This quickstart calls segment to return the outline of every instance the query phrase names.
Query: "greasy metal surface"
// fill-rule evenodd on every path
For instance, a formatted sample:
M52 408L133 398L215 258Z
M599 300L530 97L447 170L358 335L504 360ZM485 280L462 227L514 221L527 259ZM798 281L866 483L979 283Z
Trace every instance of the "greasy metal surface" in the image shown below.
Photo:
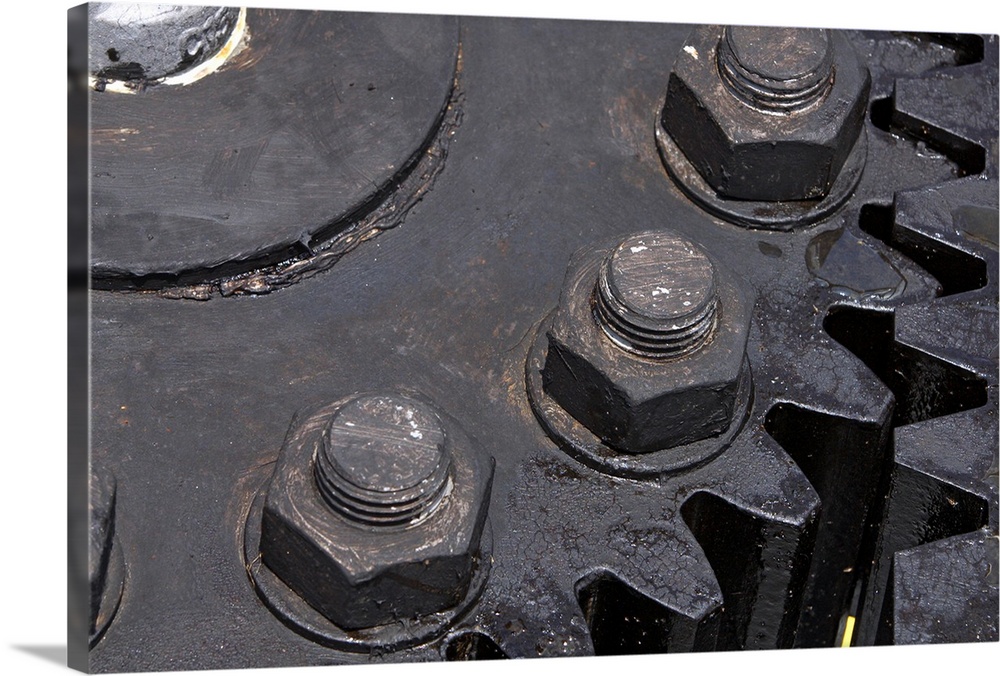
M859 640L958 640L995 635L995 579L977 575L997 543L997 465L996 38L935 38L853 32L845 35L871 70L871 105L864 122L868 159L847 204L813 225L782 232L735 227L690 201L666 172L655 137L669 74L690 28L666 25L461 19L461 116L442 171L402 223L346 253L331 269L270 294L195 302L146 293L92 291L92 454L117 476L116 531L129 570L121 606L90 658L95 671L257 666L833 645L845 614L859 614ZM497 460L490 499L490 570L470 583L471 596L450 612L414 619L417 639L406 622L384 625L369 643L303 612L302 598L264 578L252 546L261 524L261 493L302 421L318 408L361 392L401 392L422 396L470 435L481 458ZM583 461L547 435L527 392L542 367L536 341L559 300L573 253L611 248L628 234L662 227L695 242L720 269L732 270L753 302L745 354L753 386L724 436L712 437L682 472ZM894 96L909 79L950 92L942 105ZM978 630L921 629L971 605ZM953 570L966 581L952 594L920 586ZM977 166L963 141L983 150Z
M742 26L728 26L724 31L718 47L718 68L727 87L748 105L778 112L803 108L823 98L832 86L834 77L834 49L830 31L818 29L775 28Z

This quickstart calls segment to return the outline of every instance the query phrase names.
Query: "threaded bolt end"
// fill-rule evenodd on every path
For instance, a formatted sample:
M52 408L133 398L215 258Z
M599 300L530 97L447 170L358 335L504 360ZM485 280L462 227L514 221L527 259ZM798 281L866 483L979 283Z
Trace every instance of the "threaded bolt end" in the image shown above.
M318 488L328 506L342 516L356 523L374 527L404 527L421 522L437 510L450 488L451 459L444 430L438 417L427 405L404 396L367 395L351 400L338 410L331 421L315 456L314 471Z
M667 232L651 232L628 237L616 247L601 265L595 292L594 313L599 326L615 345L636 355L656 359L676 358L697 350L710 340L717 324L717 310L718 304L713 265L705 253L683 238Z
M824 97L832 87L834 75L832 46L828 30L748 27L729 26L725 28L717 50L718 67L723 81L730 92L752 107L773 112L789 112L807 107Z

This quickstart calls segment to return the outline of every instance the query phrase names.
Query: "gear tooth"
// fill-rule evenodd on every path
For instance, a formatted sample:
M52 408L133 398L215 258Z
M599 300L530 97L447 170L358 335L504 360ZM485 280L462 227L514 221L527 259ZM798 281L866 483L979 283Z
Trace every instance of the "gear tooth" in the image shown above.
M486 633L496 637L496 646L502 654L511 659L541 657L572 656L588 656L596 654L583 610L577 600L572 584L559 585L551 577L523 582L504 599L483 599L480 625L486 628Z
M997 212L996 196L997 178L984 180L980 177L967 177L933 186L895 192L893 203L893 229L918 232L934 239L959 248L964 248L972 244L963 237L969 235L979 235L984 241L989 241L990 232L969 231L969 223L963 222L963 208L978 207L984 211L982 217L988 217L990 211ZM992 242L996 241L997 234L993 233Z
M760 431L754 431L738 440L726 451L729 461L718 466L712 484L703 488L737 508L762 518L766 518L804 529L812 519L820 500L812 484L783 448L771 436Z
M839 337L830 331L830 313L822 324L814 318L817 312L812 299L803 296L799 298L764 297L759 300L757 314L769 320L758 325L762 353L752 360L754 375L755 398L762 401L790 401L834 415L872 422L883 420L891 406L892 394L884 385L871 377L871 370L845 347ZM857 339L860 343L872 341L872 330L891 333L891 314L884 313L889 321L886 327L859 327ZM862 311L861 318L867 320L870 312L878 320L884 314L844 305L835 307L835 311Z
M654 564L649 558L636 562L625 562L631 574L623 574L602 569L590 573L577 583L577 595L587 621L597 655L703 651L716 649L722 594L707 561L689 533L689 542L680 549L690 549L697 560L697 574L692 579L678 580L665 560ZM686 585L678 590L677 584Z
M714 649L718 630L717 612L723 603L723 594L710 563L694 535L684 526L676 526L676 516L663 523L651 523L645 526L625 522L618 533L611 535L627 539L627 546L613 548L614 556L608 559L608 565L585 576L577 584L577 592L593 632L597 619L593 611L587 611L588 603L604 604L604 615L619 613L621 621L633 621L622 610L607 607L618 598L626 605L640 606L646 609L641 631L647 635L646 647L659 649L647 650L641 645L635 645L629 652L679 652ZM606 642L600 635L594 635L598 654L608 654Z
M979 530L896 553L894 558L891 591L891 613L886 610L877 643L915 644L981 642L998 640L998 550L996 537ZM955 588L963 590L962 597L956 597Z
M976 606L988 593L979 582L957 596L953 585L946 597L940 593L944 577L968 575L965 539L981 537L973 532L983 527L995 535L997 524L996 458L998 437L996 417L997 307L997 182L969 178L895 194L890 220L869 219L867 230L929 271L941 282L944 297L903 306L879 316L863 309L833 310L825 323L831 334L859 356L891 388L896 397L893 462L882 481L879 504L874 507L865 549L870 568L861 587L855 645L923 640L980 640L973 637L996 632L995 601L993 615L974 618L975 631L949 620L949 607ZM866 311L868 326L883 326L867 343L861 338ZM936 639L926 628L940 619L948 620Z
M696 491L685 500L681 513L711 565L723 595L718 644L720 649L791 647L798 618L815 534L818 497L806 478L775 442L764 435L754 435L754 439L739 443L727 450L726 462L716 466L712 483ZM767 589L786 589L783 604L766 603Z
M576 582L576 594L591 630L597 654L620 654L640 652L680 652L715 649L718 630L717 612L722 604L723 595L710 564L697 540L672 511L664 513L662 505L650 504L648 513L629 514L609 528L606 549L594 561L594 565ZM624 625L633 625L626 632Z
M895 315L889 310L876 310L841 304L831 309L824 324L829 334L864 362L894 393L896 400L893 422L898 426L983 406L987 400L987 380L975 372L915 349L895 340Z
M869 645L889 641L885 629L891 622L893 610L893 559L898 553L929 543L974 531L986 526L995 532L997 505L995 477L997 438L995 422L987 427L993 428L992 439L985 438L982 432L987 411L977 410L928 420L897 428L895 436L894 466L886 482L884 501L876 535L871 544L872 568L862 590L856 644ZM975 596L976 592L972 591L957 601L962 602ZM952 603L957 598L952 589Z
M948 363L985 375L996 370L998 337L997 310L994 297L969 297L962 295L899 308L896 312L895 336L897 342Z
M941 284L943 295L962 293L986 287L990 278L996 279L997 263L995 252L998 242L997 179L984 180L980 177L969 177L935 186L895 192L891 208L868 204L862 211L860 225L862 229L909 257L937 278Z
M836 384L834 400L828 399L829 393L822 394L811 401L800 398L793 399L796 403L815 406L828 415L852 419L860 422L882 425L890 418L893 404L893 394L881 383L873 382L868 367L857 359L844 345L830 339L818 349L813 349L817 363L831 363L838 364L833 378Z
M987 150L995 140L996 101L997 93L995 76L978 78L979 87L970 87L970 79L950 73L934 73L920 77L895 79L887 117L888 129L915 138L942 153L958 166L959 175L979 174L987 167ZM964 73L983 71L983 66L976 65L964 68ZM982 114L970 114L970 111L982 111Z
M126 590L123 616L137 624L113 630L93 654L101 671L193 643L185 632L161 631L156 621L222 605L232 615L209 623L189 661L202 669L230 660L333 662L490 659L830 646L848 614L857 615L856 644L998 640L998 380L997 37L955 36L913 37L954 46L892 50L906 36L851 33L839 38L870 45L863 95L844 100L864 127L838 178L831 174L828 198L757 204L762 230L736 230L711 216L720 212L657 161L651 115L663 160L671 165L665 94L698 98L669 70L677 28L538 70L536 81L554 88L529 119L482 116L449 142L462 120L464 91L488 93L476 110L504 113L509 96L488 82L551 47L542 40L512 64L485 59L509 37L533 38L520 26L490 32L471 24L445 40L447 81L434 82L433 129L412 141L426 152L406 152L351 213L298 230L287 247L237 260L167 266L205 284L173 288L177 275L94 265L93 356L98 398L91 413L96 444L138 476L171 463L185 473L178 493L158 489L119 529L173 556L141 557L127 578L111 523L98 524L95 544L110 547L109 590L135 580L153 586ZM370 381L432 393L481 443L482 459L497 458L491 493L467 504L490 545L477 553L477 586L422 639L417 630L425 615L393 617L411 647L360 646L367 652L346 653L266 600L252 573L269 565L257 553L262 520L251 492L275 459L271 439L286 407ZM711 305L689 302L700 343L717 348L730 330L732 369L703 368L694 351L656 361L639 349L586 376L567 361L567 377L600 381L585 407L644 408L634 391L685 392L682 403L639 418L652 429L670 419L718 418L690 444L604 444L612 434L587 431L603 455L586 456L549 427L536 393L548 394L545 358L564 358L547 314L559 290L560 261L579 245L562 296L595 242L635 227L674 228L711 259ZM374 262L358 248L360 278L317 277L284 299L272 297L249 310L227 307L162 314L143 284L172 298L264 292L326 270L346 249L409 216L410 225L385 238ZM684 338L676 325L600 331L615 295L590 282L573 331L597 328L602 355L650 332ZM429 519L403 522L384 548L380 530L356 550L414 552L434 538ZM188 557L187 541L235 543L245 558ZM196 606L155 589L164 580L176 588L210 587L215 594ZM228 165L280 160L290 151L275 141L269 155L252 144ZM435 498L457 500L458 479L437 462ZM357 81L357 100L401 102L384 86ZM687 45L679 57L719 69L717 51ZM736 389L708 414L687 392L716 392ZM334 117L317 121L310 142L349 129ZM144 530L144 517L189 524L201 529ZM657 282L660 267L691 263L690 250L642 277ZM767 116L778 134L802 118ZM693 126L726 136L712 114ZM435 183L451 147L456 166ZM231 373L241 355L249 370L241 380ZM264 633L269 639L248 651L246 638ZM117 416L117 406L136 399L133 414ZM264 599L289 630L260 608ZM148 377L165 376L162 386L146 387ZM349 590L372 598L378 588ZM630 386L611 381L624 371Z
M996 502L996 489L998 434L995 412L997 403L994 399L991 406L932 419L898 428L895 433L895 462L937 481L978 496L985 500ZM996 517L995 505L991 516Z

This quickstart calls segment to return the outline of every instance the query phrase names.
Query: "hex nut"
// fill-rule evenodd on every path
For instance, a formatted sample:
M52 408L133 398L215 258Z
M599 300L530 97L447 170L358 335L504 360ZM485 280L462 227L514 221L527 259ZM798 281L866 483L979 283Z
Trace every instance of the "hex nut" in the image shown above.
M827 195L863 129L870 88L870 72L842 31L813 31L790 29L728 29L721 26L698 27L687 39L670 76L660 124L708 185L723 199L768 201L815 200ZM807 42L813 49L798 50L798 64L804 72L796 76L795 70L739 65L740 58L763 64L762 52L791 53L800 42ZM794 82L799 89L782 90ZM731 41L739 44L735 57ZM731 40L729 31L741 31ZM761 88L769 90L767 96L760 94Z
M674 359L653 359L626 351L609 338L595 315L595 287L600 266L618 242L598 249L578 252L571 260L558 307L547 335L548 347L542 373L543 389L566 411L609 446L622 453L637 454L663 450L714 436L727 430L733 418L739 386L749 375L744 363L752 304L733 274L716 263L717 326L710 340L697 350Z
M347 630L364 629L423 616L455 606L464 598L479 562L480 540L486 520L493 473L493 459L478 453L472 441L456 423L416 396L388 395L395 401L428 411L441 422L442 439L450 461L443 495L437 496L433 510L407 524L373 525L333 509L318 485L315 466L324 437L338 412L365 397L352 397L324 407L312 415L294 421L280 455L264 501L259 549L263 563L295 593L337 626Z

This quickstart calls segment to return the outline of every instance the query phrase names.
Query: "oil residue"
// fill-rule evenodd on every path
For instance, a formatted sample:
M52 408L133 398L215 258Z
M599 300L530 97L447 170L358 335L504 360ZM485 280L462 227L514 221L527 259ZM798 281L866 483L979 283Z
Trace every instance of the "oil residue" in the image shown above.
M863 240L841 229L818 234L809 244L806 251L806 263L811 273L829 284L832 290L847 297L866 297L888 299L900 295L905 287L905 280L892 263Z

